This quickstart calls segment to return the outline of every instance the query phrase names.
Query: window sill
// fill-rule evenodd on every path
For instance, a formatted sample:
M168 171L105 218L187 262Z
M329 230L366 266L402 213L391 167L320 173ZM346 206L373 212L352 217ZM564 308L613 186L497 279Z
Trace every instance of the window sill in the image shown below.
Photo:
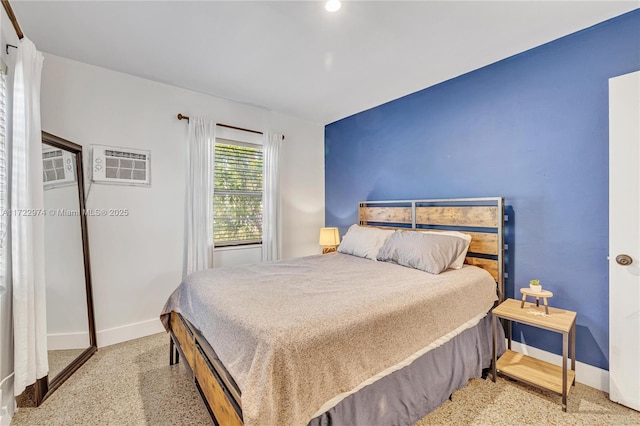
M258 244L236 245L218 247L214 247L214 252L223 251L239 250L252 249L261 248L263 244L259 243Z

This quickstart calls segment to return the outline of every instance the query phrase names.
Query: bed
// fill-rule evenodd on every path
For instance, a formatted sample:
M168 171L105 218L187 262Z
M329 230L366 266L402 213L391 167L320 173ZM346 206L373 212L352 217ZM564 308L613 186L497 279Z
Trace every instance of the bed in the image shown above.
M384 262L341 252L260 264L218 268L189 275L170 297L160 317L171 336L170 364L184 358L216 425L268 425L411 424L441 404L452 392L489 367L492 358L490 310L503 296L503 201L500 197L475 199L419 200L360 203L358 232L388 228L394 238L422 239L425 230L460 230L472 237L462 267L433 274L392 262ZM439 236L428 238L451 241L459 239ZM379 253L384 252L391 238L387 238Z

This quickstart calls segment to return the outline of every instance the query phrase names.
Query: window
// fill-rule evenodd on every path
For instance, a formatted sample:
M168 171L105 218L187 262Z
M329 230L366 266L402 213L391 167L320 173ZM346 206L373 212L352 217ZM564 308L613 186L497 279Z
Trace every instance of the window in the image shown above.
M214 236L214 247L262 243L262 200L263 178L263 155L262 146L217 138L215 146L214 185L214 216L213 220Z

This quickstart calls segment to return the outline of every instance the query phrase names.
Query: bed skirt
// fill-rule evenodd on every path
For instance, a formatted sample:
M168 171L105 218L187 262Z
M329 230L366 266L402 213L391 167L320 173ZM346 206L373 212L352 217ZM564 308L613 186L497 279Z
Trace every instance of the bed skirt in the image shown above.
M406 367L386 376L348 396L333 407L309 422L309 426L320 426L365 425L369 426L412 425L444 403L454 391L463 388L471 378L482 377L482 370L490 368L492 359L492 332L491 313L475 326L466 330L444 344L426 353ZM498 356L505 352L505 341L502 327L498 327Z

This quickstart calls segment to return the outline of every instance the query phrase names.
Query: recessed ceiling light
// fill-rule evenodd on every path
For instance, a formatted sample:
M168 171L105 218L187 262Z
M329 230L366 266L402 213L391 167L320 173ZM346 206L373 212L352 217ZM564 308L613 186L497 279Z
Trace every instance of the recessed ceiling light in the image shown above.
M334 12L338 11L341 7L341 2L338 0L328 0L325 5L325 9L330 12Z

